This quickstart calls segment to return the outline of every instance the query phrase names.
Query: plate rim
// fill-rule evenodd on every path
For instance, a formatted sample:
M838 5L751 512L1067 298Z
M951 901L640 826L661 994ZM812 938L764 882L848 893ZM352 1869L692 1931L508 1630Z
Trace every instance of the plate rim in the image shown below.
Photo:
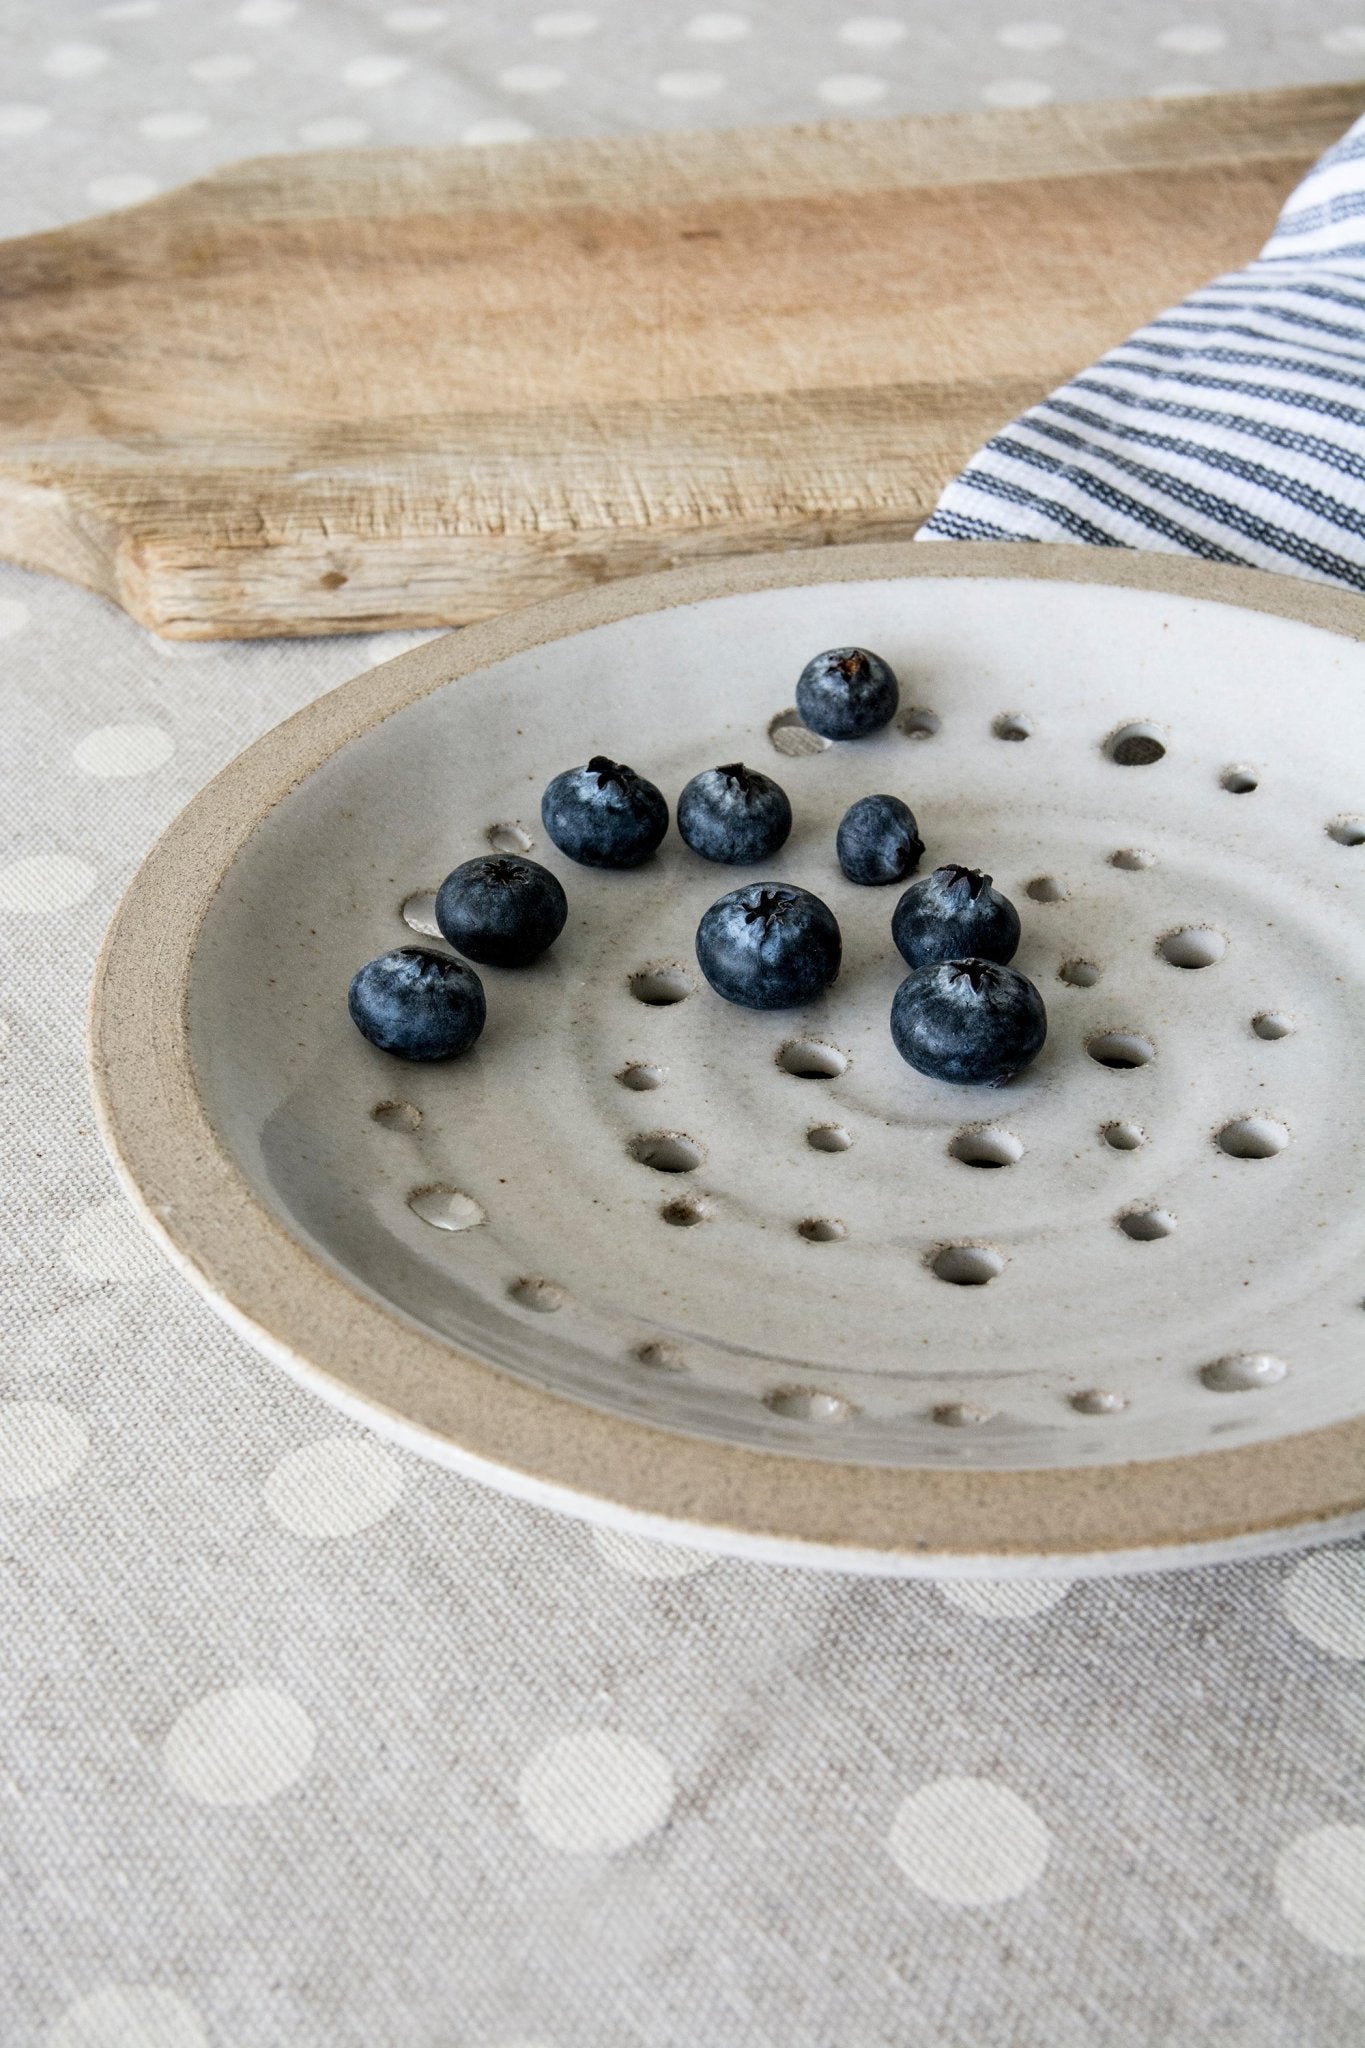
M1323 1540L1365 1525L1365 1416L1266 1443L1118 1465L984 1470L875 1467L721 1443L603 1411L513 1378L415 1324L325 1262L271 1214L219 1138L197 1085L189 1043L188 993L198 935L217 889L243 846L276 805L335 752L406 706L498 660L617 620L733 595L827 583L955 577L1097 584L1231 604L1365 641L1365 601L1336 588L1185 557L1049 544L900 542L723 558L562 596L434 639L336 687L254 740L193 797L148 852L117 907L95 967L88 1017L88 1068L99 1130L125 1192L173 1262L241 1335L328 1402L427 1456L549 1507L726 1552L856 1571L1069 1572L1169 1566Z

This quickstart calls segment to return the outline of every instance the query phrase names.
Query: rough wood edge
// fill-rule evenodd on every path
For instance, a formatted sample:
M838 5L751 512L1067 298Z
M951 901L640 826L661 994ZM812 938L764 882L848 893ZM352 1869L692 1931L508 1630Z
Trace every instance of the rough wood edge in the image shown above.
M363 189L367 214L435 204L492 212L597 205L671 206L718 199L772 200L887 189L1072 177L1314 156L1338 137L1360 112L1365 93L1359 85L1328 84L1196 97L1065 103L1029 109L538 141L480 150L465 147L330 151L246 159L127 210L6 244L11 260L60 248L70 236L108 233L111 223L126 223L129 236L143 236L159 222L189 229L236 222L244 196L257 220L299 221L335 213L349 183Z
M5 244L6 266L60 285L78 248L127 266L155 266L158 242L242 221L304 222L335 213L349 186L363 193L367 211L409 212L414 207L497 211L621 204L675 206L722 199L784 197L1265 162L1300 168L1347 125L1361 103L1358 87L1331 85L1173 101L1100 102L1024 111L829 122L800 127L598 138L474 149L337 152L249 159L128 210ZM427 548L405 532L386 557L383 542L351 540L351 560L332 559L323 537L234 544L144 532L120 517L116 492L47 477L17 459L0 478L0 553L31 568L60 574L121 605L138 623L169 638L265 637L461 623L620 574L646 573L698 557L905 537L928 515L943 476L927 487L910 460L891 504L826 510L817 503L708 521L652 524L648 532L572 526L552 535L433 536ZM945 476L971 452L955 448Z
M1365 641L1365 603L1343 592L1180 558L1051 546L946 545L833 550L814 563L799 556L734 560L569 597L423 646L319 699L246 750L189 805L149 855L121 903L102 950L91 994L89 1054L97 1120L119 1173L145 1220L181 1268L239 1331L333 1402L381 1424L427 1454L483 1476L505 1474L520 1492L572 1511L605 1504L611 1513L672 1521L712 1544L764 1545L829 1564L876 1554L888 1570L927 1555L980 1561L1189 1560L1213 1546L1329 1533L1365 1516L1365 1417L1269 1444L1100 1470L951 1472L847 1466L716 1445L602 1413L522 1385L422 1331L353 1286L277 1223L220 1143L197 1087L188 1035L188 992L198 931L226 868L276 802L341 746L416 699L506 655L627 616L730 594L811 582L926 576L1037 578L1147 589L1252 608Z

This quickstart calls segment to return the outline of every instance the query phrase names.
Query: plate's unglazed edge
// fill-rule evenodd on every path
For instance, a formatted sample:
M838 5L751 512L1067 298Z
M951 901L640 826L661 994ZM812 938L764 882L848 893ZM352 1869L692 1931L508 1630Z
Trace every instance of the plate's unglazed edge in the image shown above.
M719 561L574 594L428 643L318 699L243 751L173 822L135 876L108 931L91 991L90 1058L98 1124L125 1188L174 1261L234 1327L313 1391L412 1449L531 1500L647 1534L771 1561L895 1575L1070 1575L1172 1567L1298 1547L1365 1527L1365 1418L1267 1444L1139 1464L1044 1471L890 1470L717 1445L605 1414L512 1380L422 1331L350 1283L276 1222L218 1142L193 1077L186 1003L197 934L223 873L269 811L328 756L407 704L505 656L614 620L722 596L815 583L930 577L997 578L1107 584L1255 609L1365 640L1365 603L1330 588L1185 559L1078 547L975 543L866 546ZM430 1380L436 1368L444 1413L417 1413L401 1391Z

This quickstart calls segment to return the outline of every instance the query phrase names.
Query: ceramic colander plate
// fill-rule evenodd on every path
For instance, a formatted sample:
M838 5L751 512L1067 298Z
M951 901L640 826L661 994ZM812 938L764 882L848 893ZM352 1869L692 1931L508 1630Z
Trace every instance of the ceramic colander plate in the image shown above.
M103 1130L131 1196L178 1263L236 1328L325 1397L437 1459L548 1504L749 1555L881 1571L1092 1571L1273 1548L1365 1521L1365 1205L1361 1183L1365 988L1365 605L1343 595L1236 570L1075 547L856 548L720 563L563 600L429 643L320 700L247 750L190 805L151 854L116 916L95 983L91 1051ZM728 1008L699 979L691 939L701 910L745 875L700 861L671 834L657 860L627 876L577 870L545 842L537 802L548 776L599 751L628 760L673 796L697 769L740 757L781 777L798 824L770 873L825 896L844 926L845 970L825 999L791 1015ZM987 867L1025 917L1018 964L1043 990L1052 1028L1037 1066L1002 1091L957 1090L914 1075L892 1050L886 1016L902 968L888 937L895 890L853 888L836 870L833 828L849 801L892 790L916 810L929 857ZM343 1000L357 964L430 928L430 892L453 864L490 847L527 850L563 877L571 921L551 955L522 973L486 971L490 1024L472 1054L445 1067L394 1063L359 1039ZM855 641L883 651L903 678L899 722L868 742L824 748L792 721L793 680L813 651Z

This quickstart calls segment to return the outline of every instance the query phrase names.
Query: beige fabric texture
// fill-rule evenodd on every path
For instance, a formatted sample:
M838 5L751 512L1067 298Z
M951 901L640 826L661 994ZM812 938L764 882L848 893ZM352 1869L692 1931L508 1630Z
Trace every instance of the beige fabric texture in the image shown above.
M404 639L165 648L84 592L0 567L0 1083L4 1097L3 1348L0 1352L0 1789L0 2038L8 2048L1095 2048L1329 2048L1365 2037L1365 1549L1072 1588L892 1585L710 1561L561 1521L396 1453L306 1396L229 1334L144 1238L104 1166L83 1079L83 1001L103 927L142 853L187 798L247 741ZM704 11L611 0L584 7L74 1L0 8L0 230L18 234L144 195L230 158L272 149L790 119L1308 81L1358 69L1365 29L1333 0L1220 4L893 5L865 15L796 0Z

